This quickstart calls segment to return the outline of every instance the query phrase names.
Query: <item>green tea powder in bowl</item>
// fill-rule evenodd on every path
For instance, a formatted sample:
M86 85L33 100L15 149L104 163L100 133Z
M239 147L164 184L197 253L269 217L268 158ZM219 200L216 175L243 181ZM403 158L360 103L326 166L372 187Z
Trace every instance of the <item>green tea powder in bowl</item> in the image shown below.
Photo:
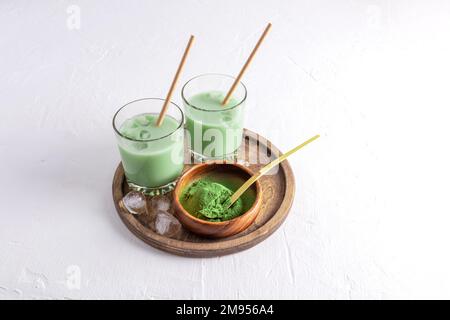
M226 207L233 193L229 188L219 183L206 180L198 180L190 185L183 193L181 196L180 201L185 209L192 215L198 218L209 221L223 221L230 220L241 215L243 212L243 203L242 199L238 199L230 208L226 209Z

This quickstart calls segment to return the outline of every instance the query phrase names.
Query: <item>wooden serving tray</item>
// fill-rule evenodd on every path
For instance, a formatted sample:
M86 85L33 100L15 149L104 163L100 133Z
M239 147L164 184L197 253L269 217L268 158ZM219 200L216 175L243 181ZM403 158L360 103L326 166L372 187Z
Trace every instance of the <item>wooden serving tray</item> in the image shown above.
M121 219L131 232L149 245L167 252L182 256L193 257L212 257L235 253L252 247L270 236L283 222L289 213L295 195L295 182L291 167L286 159L279 167L279 170L274 174L261 177L260 180L263 191L263 200L261 210L253 224L243 232L227 238L217 239L202 238L184 229L176 236L171 238L157 234L149 226L150 217L143 215L133 215L129 213L119 205L120 201L129 190L124 174L122 163L117 167L112 184L113 198L116 209ZM258 170L266 164L280 155L280 151L268 140L245 128L241 148L238 153L238 161L242 162L254 172ZM193 165L185 165L186 170ZM185 157L190 157L187 151ZM250 162L259 164L248 164Z

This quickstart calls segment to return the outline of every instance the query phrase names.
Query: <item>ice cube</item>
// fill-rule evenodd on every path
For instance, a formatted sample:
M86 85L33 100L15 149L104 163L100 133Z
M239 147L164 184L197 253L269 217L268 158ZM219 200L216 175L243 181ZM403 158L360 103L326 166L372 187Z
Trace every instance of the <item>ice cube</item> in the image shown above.
M170 211L171 207L171 199L166 195L158 195L153 197L152 197L149 202L149 206L150 210L154 212L159 211Z
M233 120L232 115L229 113L223 113L222 117L222 121L225 122L229 122Z
M142 139L147 140L145 139L150 139L151 135L151 133L147 130L141 130L139 134L139 138Z
M153 226L155 232L159 234L164 236L171 237L177 234L181 229L181 225L179 221L174 216L169 213L165 211L159 211L155 214Z
M136 122L137 122L142 126L148 126L150 123L149 118L148 120L145 116L141 116L141 117L136 118Z
M146 199L144 195L140 192L136 191L131 191L125 195L122 200L122 202L123 206L127 209L129 213L134 214L142 214L146 213Z
M134 142L134 144L133 144L135 148L135 149L139 150L143 150L147 148L148 146L148 144L144 142Z

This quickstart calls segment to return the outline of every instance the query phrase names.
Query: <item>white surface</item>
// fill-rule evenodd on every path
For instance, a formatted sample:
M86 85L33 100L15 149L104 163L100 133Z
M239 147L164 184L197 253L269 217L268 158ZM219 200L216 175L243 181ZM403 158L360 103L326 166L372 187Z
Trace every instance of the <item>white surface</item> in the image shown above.
M445 1L77 1L2 1L0 5L0 95L1 99L0 142L2 176L0 214L0 298L344 298L450 298L449 216L448 183L450 179L448 141L450 50L450 3ZM180 83L199 73L216 72L236 74L268 20L274 26L243 80L249 89L247 127L270 138L282 151L319 132L323 136L290 160L297 179L297 197L286 223L270 238L248 251L220 258L204 259L179 258L150 248L127 231L115 212L111 197L111 179L119 158L111 125L112 115L119 106L138 97L164 97L190 32L197 37ZM73 29L73 14L80 8L80 29ZM180 104L179 85L174 100Z

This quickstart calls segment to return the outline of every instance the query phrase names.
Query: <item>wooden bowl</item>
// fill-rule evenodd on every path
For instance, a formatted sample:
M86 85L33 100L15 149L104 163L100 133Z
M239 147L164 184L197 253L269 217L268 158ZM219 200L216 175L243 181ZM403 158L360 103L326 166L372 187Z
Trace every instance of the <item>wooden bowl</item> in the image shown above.
M181 176L177 184L173 194L173 205L176 215L185 228L196 234L212 238L221 238L231 236L244 230L251 225L260 211L262 199L262 189L259 181L256 181L246 192L254 192L255 198L252 206L245 212L241 215L233 219L220 222L212 222L200 219L192 215L187 211L183 207L179 200L182 193L191 183L206 176L214 177L217 176L224 176L244 182L252 176L252 172L247 168L239 164L215 161L195 165Z

